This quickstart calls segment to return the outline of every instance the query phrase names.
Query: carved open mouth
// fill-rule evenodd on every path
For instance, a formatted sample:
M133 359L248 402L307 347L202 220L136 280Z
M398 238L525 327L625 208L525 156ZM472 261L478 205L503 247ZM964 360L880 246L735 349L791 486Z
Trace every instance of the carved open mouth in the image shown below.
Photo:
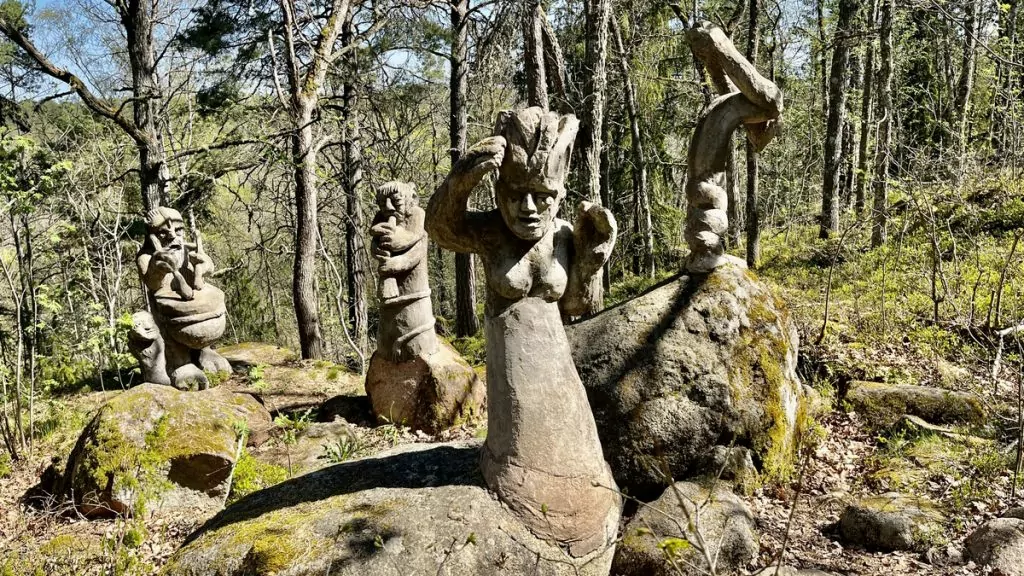
M539 229L542 225L542 219L537 215L524 215L518 217L519 224L530 230L534 230Z

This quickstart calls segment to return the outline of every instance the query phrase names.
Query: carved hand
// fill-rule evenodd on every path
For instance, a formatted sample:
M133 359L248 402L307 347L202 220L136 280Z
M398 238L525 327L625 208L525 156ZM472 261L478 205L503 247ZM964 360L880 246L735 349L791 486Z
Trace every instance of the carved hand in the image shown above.
M583 278L596 273L604 264L610 256L615 243L617 232L617 223L611 211L591 202L583 201L578 206L578 214L574 230L574 243L577 261L572 265L580 267L580 273Z
M212 260L205 252L202 241L202 237L197 234L196 243L186 243L189 259L193 266L194 274L194 286L196 290L202 290L205 286L205 274L212 273L215 269L215 265Z
M450 177L452 185L473 187L489 173L499 168L503 160L506 149L506 140L500 136L491 136L480 141L471 147L453 167Z

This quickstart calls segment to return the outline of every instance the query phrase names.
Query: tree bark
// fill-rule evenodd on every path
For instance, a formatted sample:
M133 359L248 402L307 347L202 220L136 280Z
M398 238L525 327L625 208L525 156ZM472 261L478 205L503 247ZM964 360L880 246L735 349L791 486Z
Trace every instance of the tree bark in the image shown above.
M344 190L346 197L347 217L345 231L346 263L346 286L349 302L349 321L353 331L353 339L363 355L368 347L368 317L366 271L361 194L362 174L361 128L358 110L356 85L358 74L355 57L351 53L346 60L346 75L343 87L342 113L344 125ZM346 19L342 35L342 45L348 45L354 37L354 23L350 14Z
M525 5L523 12L524 50L524 66L527 85L527 98L529 106L538 106L546 110L549 106L543 44L543 22L544 14L539 0L532 0Z
M468 23L466 18L469 8L469 0L453 0L450 6L450 14L452 30L452 41L450 55L450 117L449 128L451 165L454 166L465 151L467 138L468 114L467 102L468 96ZM479 322L476 315L475 272L472 254L455 254L456 280L456 335L461 337L472 336L479 330ZM537 28L535 40L540 40L541 29ZM541 64L541 81L543 81L543 64ZM546 108L546 91L544 104ZM534 48L542 46L538 43Z
M831 69L829 77L828 116L825 140L825 154L823 168L822 204L819 237L827 238L839 230L839 180L841 171L842 135L846 115L847 79L849 60L851 25L857 9L856 0L840 0Z
M729 249L739 246L743 228L742 212L740 207L743 202L740 192L736 150L734 145L733 150L728 159L726 170L726 193L728 198L727 211L728 224L727 243Z
M167 187L169 175L163 141L164 116L161 111L162 105L161 89L157 75L156 58L153 36L154 0L130 0L126 3L118 3L121 21L126 33L129 62L132 74L133 118L136 127L146 135L146 140L137 143L140 161L140 183L144 207L147 211L168 202Z
M970 115L970 100L973 87L976 63L977 45L977 37L979 33L978 0L966 0L964 27L965 35L959 76L953 110L958 116L955 129L958 148L957 153L958 164L957 177L959 181L963 176L966 165L968 130Z
M610 20L610 27L618 55L619 68L623 83L626 108L631 130L631 153L633 165L632 170L635 233L640 237L642 246L636 262L635 270L640 275L650 278L655 277L653 235L650 201L648 194L648 179L647 166L643 146L643 136L635 88L632 80L628 57L625 51L618 19L613 16Z
M304 103L295 118L297 128L291 137L292 141L291 155L295 166L294 174L295 184L296 221L295 254L293 268L293 295L302 359L322 358L324 347L319 320L319 309L315 288L315 279L317 244L317 203L316 154L312 127L313 107L310 103Z
M749 138L744 138L746 162L746 180L745 213L746 242L745 257L747 265L750 269L758 269L760 256L760 214L757 200L759 193L759 164L758 153L754 145ZM747 50L746 57L752 66L756 66L760 40L759 22L760 18L760 0L749 0Z
M880 133L876 144L873 189L873 221L871 246L878 247L885 243L887 238L887 183L892 133L892 101L891 88L893 76L893 0L882 0L880 12L881 23L880 30L880 69L878 91L879 101L878 112L881 117Z
M874 57L875 49L873 33L877 24L878 0L872 0L867 16L866 30L873 34L868 40L863 77L860 126L860 134L858 146L858 155L855 200L855 212L858 218L863 215L866 197L866 188L868 179L869 145L871 128L874 124L873 88L875 83Z

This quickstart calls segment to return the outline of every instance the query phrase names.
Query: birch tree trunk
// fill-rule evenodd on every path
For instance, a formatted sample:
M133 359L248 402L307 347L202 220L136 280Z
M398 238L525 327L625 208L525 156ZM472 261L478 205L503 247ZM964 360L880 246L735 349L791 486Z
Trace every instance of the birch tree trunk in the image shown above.
M362 176L361 121L357 107L357 89L358 73L355 56L350 55L346 60L346 73L343 88L342 113L344 125L344 186L347 213L345 235L346 288L349 300L349 321L353 331L353 338L361 353L365 355L368 348L368 321L366 271L361 194ZM341 36L343 45L351 43L354 36L354 21L349 13Z
M854 203L857 217L862 216L865 208L866 188L868 179L869 147L871 128L874 124L873 90L875 82L875 74L874 63L875 45L873 35L868 38L863 76L860 127L860 134L858 146L858 155L855 198ZM878 0L871 0L866 20L866 31L873 33L877 24Z
M966 164L968 131L970 115L970 102L974 81L977 50L977 37L979 33L978 0L966 0L964 27L965 38L964 39L960 73L957 86L953 110L958 116L956 126L956 139L958 146L957 155L958 161L957 180L963 179Z
M760 257L760 215L757 201L759 184L759 162L756 148L749 138L744 138L746 162L745 229L746 227L746 247L745 254L747 266L751 269L758 269ZM746 57L752 66L756 66L760 40L759 26L760 14L760 0L749 0L747 48Z

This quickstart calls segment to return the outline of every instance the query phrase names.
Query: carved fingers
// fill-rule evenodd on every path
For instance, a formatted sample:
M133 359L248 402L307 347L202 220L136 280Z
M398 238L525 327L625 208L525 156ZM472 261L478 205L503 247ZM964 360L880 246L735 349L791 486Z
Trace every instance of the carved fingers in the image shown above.
M489 173L498 169L502 164L507 146L505 138L500 136L492 136L482 140L471 147L453 167L452 174L459 174L467 184L472 183L472 187Z
M610 256L616 239L617 231L617 224L612 212L594 203L584 201L579 204L577 220L573 233L577 261L573 263L582 277L586 278L596 273L604 264Z

